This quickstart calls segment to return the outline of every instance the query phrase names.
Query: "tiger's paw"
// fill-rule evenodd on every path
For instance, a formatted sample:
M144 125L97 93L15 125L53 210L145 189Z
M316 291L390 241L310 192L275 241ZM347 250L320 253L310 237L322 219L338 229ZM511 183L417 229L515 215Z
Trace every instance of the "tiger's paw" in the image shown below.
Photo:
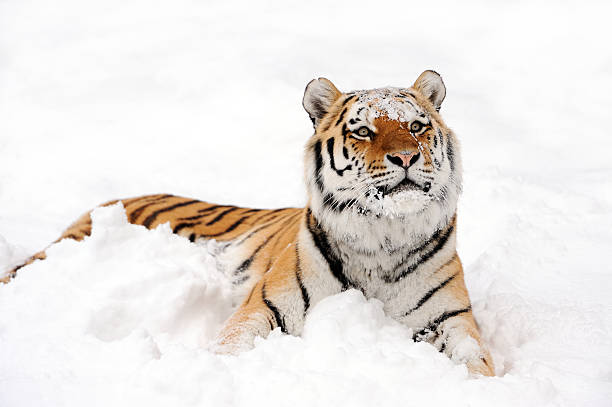
M465 363L471 376L476 376L480 375L489 377L495 375L495 372L491 356L487 350L480 345L478 341L470 336L468 335L461 339L453 341L452 346L447 348L450 359L457 363Z
M237 355L241 353L253 349L254 336L249 330L241 329L231 329L231 326L225 329L220 333L215 341L207 348L212 352L219 355Z
M494 368L489 356L488 361L486 356L482 356L477 359L471 360L466 363L470 376L480 376L478 375L490 377L495 376Z

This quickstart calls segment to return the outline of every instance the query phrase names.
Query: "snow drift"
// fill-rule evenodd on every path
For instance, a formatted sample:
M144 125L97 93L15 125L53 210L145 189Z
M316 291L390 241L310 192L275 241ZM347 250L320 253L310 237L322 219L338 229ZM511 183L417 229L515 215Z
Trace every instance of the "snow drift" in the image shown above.
M380 301L366 299L355 289L322 301L309 313L302 338L292 337L275 330L267 339L257 340L255 349L237 357L212 355L206 347L232 309L229 283L217 269L208 248L174 235L166 224L152 231L128 223L121 204L94 210L92 235L80 243L65 239L49 248L47 258L23 269L12 283L0 288L0 344L2 405L54 405L67 404L110 405L305 405L339 404L362 405L396 405L408 402L444 404L460 402L466 405L572 405L568 400L587 400L593 405L603 405L611 390L606 384L610 357L610 336L593 329L600 321L584 307L546 305L552 293L541 293L530 298L500 293L483 280L473 288L476 314L485 338L491 345L500 377L471 379L464 365L456 365L429 344L411 342L412 332L384 315ZM484 274L481 267L491 268L486 256L480 257L473 274ZM583 335L587 326L591 334Z

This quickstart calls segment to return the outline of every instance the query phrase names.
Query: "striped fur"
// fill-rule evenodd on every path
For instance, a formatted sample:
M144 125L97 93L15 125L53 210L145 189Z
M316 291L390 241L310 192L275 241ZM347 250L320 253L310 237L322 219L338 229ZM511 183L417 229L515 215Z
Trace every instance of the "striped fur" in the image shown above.
M446 91L439 74L426 70L410 88L388 88L342 93L329 81L322 78L313 81L305 88L304 105L313 122L316 131L305 147L305 166L309 200L306 208L252 209L211 203L169 195L152 195L122 200L129 222L152 228L167 222L174 232L192 241L214 239L219 242L218 263L232 280L239 307L226 323L215 346L216 352L234 353L251 348L256 336L267 336L275 327L295 336L301 333L307 311L321 299L350 288L360 289L368 298L377 298L383 302L387 314L411 328L415 339L430 342L456 362L466 364L471 373L492 375L494 371L491 357L483 345L473 316L460 261L456 251L456 207L461 188L461 163L457 140L438 113ZM85 213L58 238L80 240L91 233L91 217ZM31 257L24 265L45 257L44 251ZM15 276L19 266L8 278Z

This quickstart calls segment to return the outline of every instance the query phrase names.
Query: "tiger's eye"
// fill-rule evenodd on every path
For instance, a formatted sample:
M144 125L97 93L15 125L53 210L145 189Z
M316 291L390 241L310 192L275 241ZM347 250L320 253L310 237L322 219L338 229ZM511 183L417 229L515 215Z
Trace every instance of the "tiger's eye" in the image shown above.
M357 134L360 136L365 137L369 136L370 130L366 127L362 127L358 129Z
M419 121L414 121L411 125L410 130L412 131L410 132L416 133L420 131L423 127L422 123L418 122Z

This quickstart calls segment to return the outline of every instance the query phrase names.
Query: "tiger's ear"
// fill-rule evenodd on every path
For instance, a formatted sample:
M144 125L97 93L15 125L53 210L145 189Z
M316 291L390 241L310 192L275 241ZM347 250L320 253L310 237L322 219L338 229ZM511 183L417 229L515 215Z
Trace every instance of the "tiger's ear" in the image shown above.
M325 78L318 78L309 82L306 87L303 99L303 106L312 120L315 127L317 126L319 122L325 115L334 102L341 96L341 92L336 88L332 82Z
M446 94L446 88L440 75L436 72L432 70L426 70L418 77L413 86L413 88L417 90L432 103L436 110L439 111Z

